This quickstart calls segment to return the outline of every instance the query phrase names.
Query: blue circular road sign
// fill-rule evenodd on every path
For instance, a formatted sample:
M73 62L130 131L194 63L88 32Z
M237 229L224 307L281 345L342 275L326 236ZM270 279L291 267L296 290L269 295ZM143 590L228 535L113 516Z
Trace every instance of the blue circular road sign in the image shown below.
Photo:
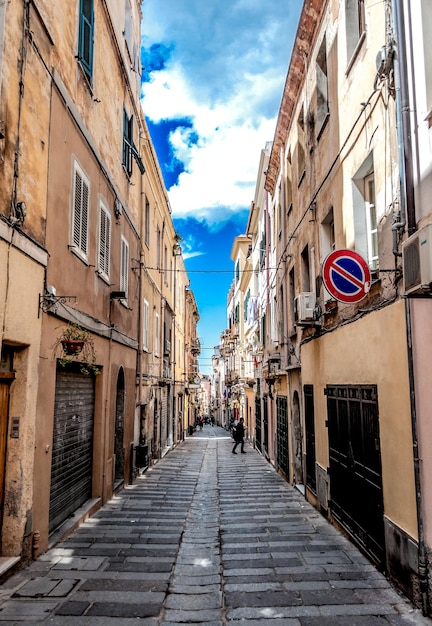
M337 300L346 303L354 303L362 300L369 291L371 279L370 270L365 260L357 253L351 250L345 249L334 251L327 256L322 265L322 272L324 284L328 292Z

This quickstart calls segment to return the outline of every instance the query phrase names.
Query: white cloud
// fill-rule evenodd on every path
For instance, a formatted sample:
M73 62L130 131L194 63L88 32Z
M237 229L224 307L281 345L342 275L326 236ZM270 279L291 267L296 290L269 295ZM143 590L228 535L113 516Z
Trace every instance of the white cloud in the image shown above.
M292 41L302 0L293 0L282 10L280 0L267 0L265 7L256 0L147 0L143 5L144 17L143 41L146 47L162 42L172 53L164 68L150 72L151 80L143 85L143 105L146 116L155 123L164 120L189 119L192 128L181 127L170 134L170 142L175 157L184 164L185 169L169 192L174 218L191 216L210 222L220 221L249 206L253 197L260 154L267 141L272 140L290 53L288 47Z

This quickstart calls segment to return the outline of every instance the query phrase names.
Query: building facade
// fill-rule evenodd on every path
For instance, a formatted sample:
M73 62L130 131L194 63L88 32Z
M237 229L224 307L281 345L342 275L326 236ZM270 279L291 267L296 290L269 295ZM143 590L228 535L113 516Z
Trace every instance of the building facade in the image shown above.
M43 0L0 4L1 107L0 112L0 199L1 315L0 500L1 556L5 566L42 553L57 535L89 515L124 485L183 438L184 374L188 281L168 199L141 106L140 28L141 0L62 3L61 8Z
M371 559L417 604L430 614L430 513L427 447L429 440L426 354L429 349L430 284L427 272L429 251L430 115L427 42L430 24L425 2L413 9L408 3L338 0L304 2L294 45L266 172L262 224L250 211L250 234L262 240L258 313L261 345L255 350L255 438L267 459L325 515L351 537Z

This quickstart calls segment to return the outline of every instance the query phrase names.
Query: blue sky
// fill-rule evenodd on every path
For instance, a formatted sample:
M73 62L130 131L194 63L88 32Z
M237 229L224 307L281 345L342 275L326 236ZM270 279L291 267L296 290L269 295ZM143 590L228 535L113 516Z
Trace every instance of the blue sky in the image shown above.
M169 195L176 229L183 239L183 253L200 314L198 330L202 346L200 365L202 373L209 373L213 349L219 342L221 333L227 326L227 296L234 272L230 254L235 236L244 233L255 186L261 149L272 139L303 0L154 0L143 0L142 63L143 67L142 100L144 111Z

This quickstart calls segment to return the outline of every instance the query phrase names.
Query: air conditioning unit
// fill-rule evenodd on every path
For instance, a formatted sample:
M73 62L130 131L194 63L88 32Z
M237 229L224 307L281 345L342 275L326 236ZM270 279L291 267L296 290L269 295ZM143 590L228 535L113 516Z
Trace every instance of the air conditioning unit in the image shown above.
M299 325L304 324L310 324L315 322L314 316L314 312L316 303L316 297L314 292L302 292L295 298L294 303L294 307L295 323Z
M429 224L412 235L402 244L403 277L405 294L421 293L430 292L432 285L432 224Z

